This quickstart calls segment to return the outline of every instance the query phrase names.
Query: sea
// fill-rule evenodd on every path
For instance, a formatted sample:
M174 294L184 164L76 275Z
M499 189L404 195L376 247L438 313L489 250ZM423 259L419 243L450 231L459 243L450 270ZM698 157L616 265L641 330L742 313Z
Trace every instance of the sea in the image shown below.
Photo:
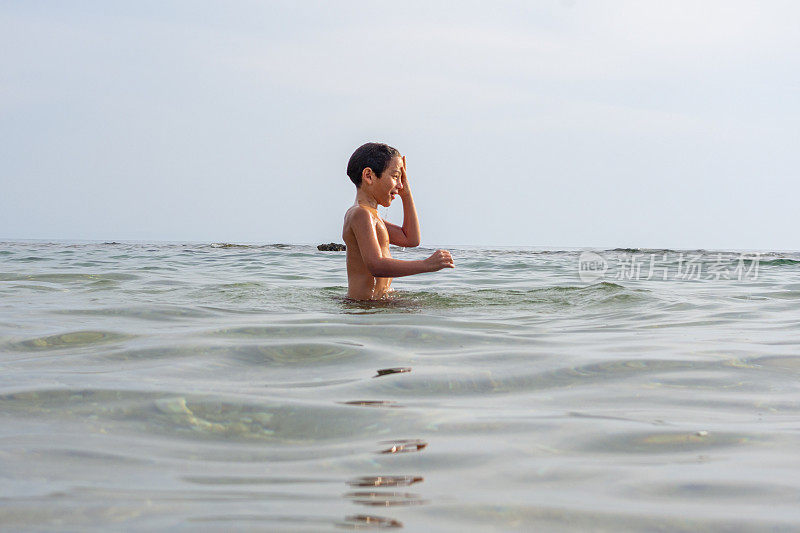
M800 531L800 253L762 250L570 249L451 247L456 269L394 279L392 297L370 303L346 299L345 252L322 252L313 245L272 244L12 241L0 243L0 529L10 531L297 531L383 530L480 532L523 531ZM391 249L398 259L422 259L434 249Z

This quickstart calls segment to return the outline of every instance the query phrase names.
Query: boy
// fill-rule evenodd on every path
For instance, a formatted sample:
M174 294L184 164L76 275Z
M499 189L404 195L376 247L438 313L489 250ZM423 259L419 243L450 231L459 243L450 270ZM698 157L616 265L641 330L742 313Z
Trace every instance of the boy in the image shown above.
M348 298L359 300L379 299L389 292L392 278L455 267L451 255L447 250L438 250L425 260L405 261L391 258L389 244L405 247L417 247L420 242L419 222L407 178L405 159L396 149L381 143L366 143L359 148L351 155L346 172L357 188L355 203L345 214L342 236L345 242L348 279ZM388 207L397 194L403 202L404 220L401 228L380 218L377 211L378 204Z

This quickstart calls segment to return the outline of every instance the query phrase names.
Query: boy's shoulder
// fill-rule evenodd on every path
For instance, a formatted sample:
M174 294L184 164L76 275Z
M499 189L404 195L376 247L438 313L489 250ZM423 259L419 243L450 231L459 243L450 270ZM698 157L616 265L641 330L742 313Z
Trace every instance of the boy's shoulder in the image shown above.
M345 224L352 222L365 222L363 221L373 222L381 219L379 216L368 208L360 204L357 204L350 207L345 213Z

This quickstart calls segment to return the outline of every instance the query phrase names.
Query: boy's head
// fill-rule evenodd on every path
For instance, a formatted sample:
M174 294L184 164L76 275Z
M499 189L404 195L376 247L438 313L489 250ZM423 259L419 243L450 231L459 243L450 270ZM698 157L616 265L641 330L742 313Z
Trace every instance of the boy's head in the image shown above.
M365 172L368 169L378 178L382 175L393 158L401 156L400 152L396 149L383 143L366 143L355 150L348 163L347 170L347 174L356 186L360 189Z

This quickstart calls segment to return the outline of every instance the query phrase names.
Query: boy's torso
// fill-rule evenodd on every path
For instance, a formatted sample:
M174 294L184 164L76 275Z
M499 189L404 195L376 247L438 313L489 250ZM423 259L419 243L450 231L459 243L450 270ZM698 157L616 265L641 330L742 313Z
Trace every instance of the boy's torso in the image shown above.
M345 242L348 279L348 298L363 300L364 299L377 299L385 295L390 289L392 278L377 278L372 275L363 260L351 223L353 213L358 209L364 209L369 213L375 228L376 235L381 252L382 257L391 257L389 249L389 235L384 223L377 214L377 212L360 205L353 205L345 214L342 238Z

